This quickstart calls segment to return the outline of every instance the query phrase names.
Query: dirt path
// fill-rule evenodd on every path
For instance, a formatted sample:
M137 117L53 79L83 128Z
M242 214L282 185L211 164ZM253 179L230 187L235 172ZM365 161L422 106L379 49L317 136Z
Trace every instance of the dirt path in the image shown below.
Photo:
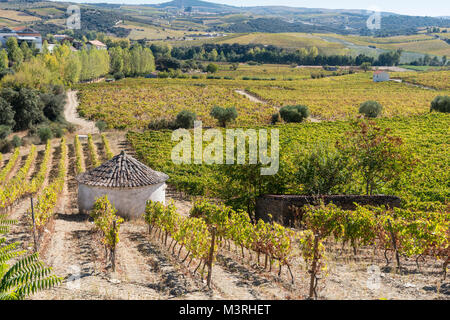
M78 105L77 96L77 91L67 91L67 100L64 112L65 119L69 122L74 124L78 126L77 133L82 134L89 134L89 133L93 134L99 132L96 127L94 122L85 120L78 115L77 109Z
M249 93L244 90L235 90L235 92L246 97L251 101L257 103L266 104L268 103L264 101L253 95Z
M406 81L402 79L395 78L391 78L390 81L396 82L399 83L403 83L407 85L416 87L428 90L436 91L440 91L439 90L435 88L422 85L413 83L411 82Z

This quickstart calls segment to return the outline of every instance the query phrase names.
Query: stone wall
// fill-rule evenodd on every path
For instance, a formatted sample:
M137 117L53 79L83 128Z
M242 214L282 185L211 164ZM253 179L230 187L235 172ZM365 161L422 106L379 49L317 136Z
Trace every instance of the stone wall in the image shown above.
M293 206L300 208L309 204L313 205L318 204L322 199L325 204L332 203L341 208L347 210L353 210L356 208L355 203L359 205L370 205L377 206L384 205L391 208L400 206L401 199L394 196L374 195L376 196L350 195L335 195L315 197L313 196L291 195L264 195L266 196L259 197L256 202L256 211L255 215L257 220L262 219L265 221L269 221L269 214L271 214L274 221L286 226L295 226L295 223L301 222L302 214L301 210L297 213L289 208Z
M125 188L121 189L117 188L105 188L88 186L83 184L78 184L78 205L80 213L89 213L93 206L97 198L107 195L109 200L117 210L117 214L122 217L133 219L140 218L145 213L146 203L149 200L165 203L165 197L166 183L161 183L159 184L138 188Z

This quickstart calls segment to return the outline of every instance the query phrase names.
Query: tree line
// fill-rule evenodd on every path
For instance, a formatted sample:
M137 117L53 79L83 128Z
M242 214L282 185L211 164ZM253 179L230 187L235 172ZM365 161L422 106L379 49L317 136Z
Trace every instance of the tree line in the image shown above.
M252 44L245 45L237 44L202 44L204 45L193 47L178 47L171 49L169 54L174 58L181 60L202 60L226 62L239 62L243 63L252 61L260 63L283 64L314 65L334 65L338 66L349 65L360 65L366 61L374 65L392 66L400 64L401 50L383 53L376 58L362 54L355 57L347 55L326 55L320 54L318 49L315 47L292 50L285 49L271 45L267 46ZM163 46L159 46L154 49L163 50L163 54L168 55ZM157 55L158 51L153 51Z

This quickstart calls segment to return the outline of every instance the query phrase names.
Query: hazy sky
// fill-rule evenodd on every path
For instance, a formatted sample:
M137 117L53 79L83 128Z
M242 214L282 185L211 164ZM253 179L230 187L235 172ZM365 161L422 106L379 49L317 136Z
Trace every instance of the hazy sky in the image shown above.
M414 0L329 0L243 0L214 0L213 2L238 6L252 6L275 5L282 5L298 7L320 8L343 9L368 9L377 8L383 11L399 13L411 15L446 16L450 16L450 5L448 0L422 0L420 1ZM127 3L138 4L155 4L169 1L161 0L72 0L72 1L88 3L89 2Z

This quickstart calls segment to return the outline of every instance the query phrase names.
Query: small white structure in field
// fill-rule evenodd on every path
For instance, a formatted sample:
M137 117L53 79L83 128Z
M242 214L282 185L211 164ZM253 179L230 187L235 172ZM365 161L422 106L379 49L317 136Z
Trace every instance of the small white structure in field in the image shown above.
M390 79L390 77L389 73L382 71L375 71L373 77L373 81L376 82L380 82L389 81Z
M150 200L165 203L165 199L166 181L170 178L165 174L151 169L124 152L114 157L100 166L77 176L76 179L78 183L78 205L81 213L87 213L91 210L97 198L107 195L110 202L117 210L117 214L126 218L139 218L144 214L147 201Z

